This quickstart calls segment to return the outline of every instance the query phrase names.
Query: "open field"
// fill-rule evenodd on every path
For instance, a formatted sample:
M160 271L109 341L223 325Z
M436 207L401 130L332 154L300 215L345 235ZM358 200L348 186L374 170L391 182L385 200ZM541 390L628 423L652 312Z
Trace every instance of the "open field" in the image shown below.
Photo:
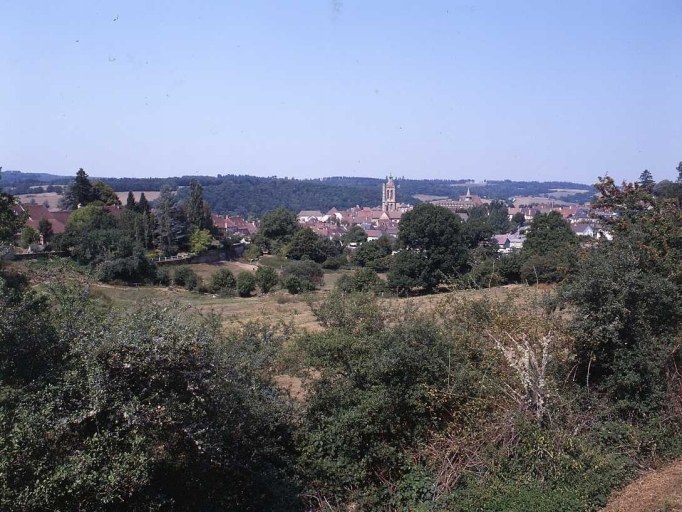
M144 193L147 201L151 202L157 199L160 195L160 191L132 191L136 202L140 201L141 194ZM125 204L127 200L128 192L115 192L122 204Z
M44 192L46 193L26 194L20 194L16 196L21 203L30 203L34 202L41 205L47 201L48 209L55 210L59 208L58 205L59 200L62 196L54 192Z

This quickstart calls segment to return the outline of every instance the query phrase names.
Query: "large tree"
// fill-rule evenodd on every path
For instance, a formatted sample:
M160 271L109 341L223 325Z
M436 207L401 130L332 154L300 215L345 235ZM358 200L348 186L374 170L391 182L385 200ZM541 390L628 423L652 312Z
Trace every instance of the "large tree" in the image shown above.
M14 210L16 202L15 198L11 195L0 191L0 244L13 242L15 236L19 231L25 220L26 215L17 215Z
M204 229L208 230L212 230L212 222L211 211L203 197L203 186L196 180L190 181L190 191L189 196L185 204L186 216L190 230L200 230Z
M462 237L461 222L458 217L446 208L429 204L420 204L410 211L403 215L399 226L398 241L404 250L411 251L417 254L424 260L426 267L421 284L426 290L430 290L449 276L453 276L465 268L467 257L467 248ZM400 272L403 267L399 265L392 272Z

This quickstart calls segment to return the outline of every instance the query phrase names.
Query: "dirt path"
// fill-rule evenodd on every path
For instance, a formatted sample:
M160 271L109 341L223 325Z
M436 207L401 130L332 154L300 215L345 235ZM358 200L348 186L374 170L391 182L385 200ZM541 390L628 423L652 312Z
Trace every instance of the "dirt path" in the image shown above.
M673 463L659 470L653 471L646 474L626 487L615 495L607 506L601 512L682 512L682 458Z

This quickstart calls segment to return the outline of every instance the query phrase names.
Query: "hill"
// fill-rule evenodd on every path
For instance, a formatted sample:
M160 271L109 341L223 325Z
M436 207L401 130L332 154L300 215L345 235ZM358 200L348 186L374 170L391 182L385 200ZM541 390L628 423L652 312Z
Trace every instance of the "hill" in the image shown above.
M214 212L222 214L232 213L244 216L259 216L280 206L295 211L307 209L327 210L333 207L346 208L358 205L373 206L380 204L383 179L356 177L331 177L319 179L297 179L240 175L219 175L215 176L189 176L158 178L98 178L110 185L117 192L140 191L157 191L166 186L178 191L182 198L185 189L194 178L204 186L204 196ZM593 186L569 182L548 182L503 180L478 183L466 179L454 180L430 179L426 180L398 179L397 200L404 203L419 203L418 196L439 196L456 197L465 193L467 187L474 194L491 199L507 200L517 196L541 196L568 200L579 203L589 201L594 193ZM12 171L2 173L2 185L14 194L28 193L33 186L68 183L72 178L42 173L27 173Z

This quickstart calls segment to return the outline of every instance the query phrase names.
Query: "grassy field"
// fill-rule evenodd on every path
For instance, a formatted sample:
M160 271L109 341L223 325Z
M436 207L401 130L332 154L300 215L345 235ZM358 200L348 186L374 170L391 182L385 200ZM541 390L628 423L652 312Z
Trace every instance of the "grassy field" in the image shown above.
M89 286L91 295L113 306L118 306L131 309L144 302L177 302L199 312L219 314L226 328L250 321L282 322L290 323L299 328L310 330L321 330L310 306L322 300L341 276L354 271L342 270L325 273L323 289L313 293L301 295L292 295L281 289L266 295L255 295L249 298L233 297L223 297L208 293L190 292L178 286L121 286L99 283L94 280L93 276L68 259L58 258L50 261L11 262L12 266L29 277L33 285L43 285L47 283L76 283ZM424 312L432 311L443 301L453 297L480 298L484 297L504 299L512 295L516 300L529 301L543 296L548 289L516 285L488 289L445 291L432 295L403 298L388 296L379 298L386 312L399 313L404 307ZM242 271L256 271L257 265L238 261L213 263L188 264L206 283L219 268L227 268L236 275ZM265 257L258 263L278 268L282 262L272 257Z

